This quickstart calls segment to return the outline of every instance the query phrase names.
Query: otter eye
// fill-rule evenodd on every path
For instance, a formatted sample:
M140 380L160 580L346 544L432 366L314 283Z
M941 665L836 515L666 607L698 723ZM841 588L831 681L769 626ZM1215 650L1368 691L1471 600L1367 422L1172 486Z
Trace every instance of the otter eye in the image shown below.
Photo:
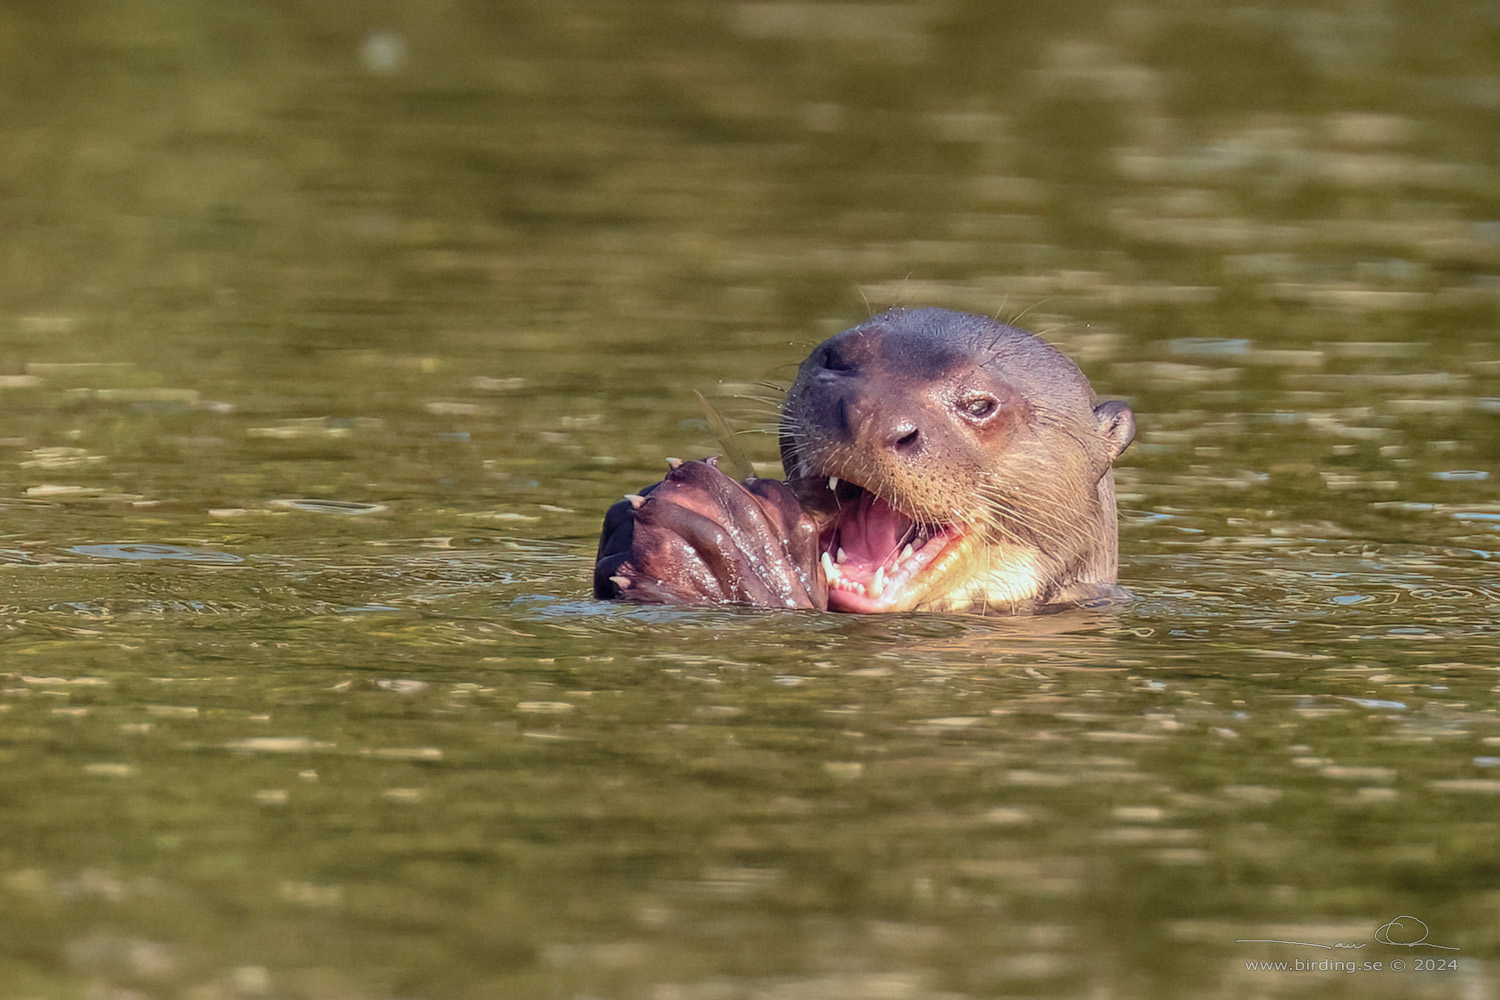
M993 415L999 409L999 402L995 397L987 395L976 395L963 399L960 403L960 409L966 417L976 420L983 420Z

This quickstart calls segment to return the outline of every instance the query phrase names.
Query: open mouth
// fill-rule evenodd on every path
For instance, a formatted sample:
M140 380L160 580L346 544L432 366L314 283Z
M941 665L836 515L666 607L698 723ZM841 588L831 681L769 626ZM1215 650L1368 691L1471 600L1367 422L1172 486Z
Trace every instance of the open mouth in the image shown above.
M867 490L832 477L827 482L839 512L820 535L821 563L828 582L830 610L860 613L911 609L928 589L927 581L957 559L969 532L962 525L925 523L913 519Z

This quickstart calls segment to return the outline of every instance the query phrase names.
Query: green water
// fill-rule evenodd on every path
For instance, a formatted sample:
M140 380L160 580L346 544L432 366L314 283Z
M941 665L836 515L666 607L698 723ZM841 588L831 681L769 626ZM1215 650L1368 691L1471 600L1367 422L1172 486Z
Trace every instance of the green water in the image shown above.
M539 998L661 1000L954 1000L972 997L1495 997L1500 943L1500 13L1492 3L1341 4L613 2L207 4L70 1L0 6L0 999L7 1000ZM1079 360L1103 395L1130 401L1141 433L1119 468L1125 609L1033 620L629 608L592 602L586 587L601 512L682 458L718 451L692 391L711 397L773 473L775 402L809 345L892 303L995 313L1046 334ZM1379 969L1250 970L1260 961L1382 963Z

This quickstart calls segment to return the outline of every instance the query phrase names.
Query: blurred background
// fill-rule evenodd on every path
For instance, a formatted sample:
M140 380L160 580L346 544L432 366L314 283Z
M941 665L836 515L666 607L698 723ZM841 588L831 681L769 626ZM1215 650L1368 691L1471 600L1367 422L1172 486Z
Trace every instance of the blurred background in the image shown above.
M1500 299L1497 199L1500 15L1493 3L1208 6L1161 3L592 3L286 4L274 10L142 2L9 6L0 22L3 77L4 363L15 449L64 448L66 434L107 435L111 461L153 455L148 477L193 467L181 490L236 492L222 477L269 474L285 437L247 438L235 416L374 418L351 431L326 484L347 491L422 489L433 473L434 432L468 435L436 462L491 498L505 467L537 459L539 435L563 434L548 456L587 481L609 457L653 471L696 387L785 380L809 344L889 304L939 304L1020 319L1079 354L1102 389L1164 414L1144 429L1184 433L1180 416L1201 391L1340 388L1405 351L1402 367L1433 370L1425 383L1366 382L1342 403L1423 394L1434 378L1484 377ZM87 412L109 388L162 393L153 422ZM1495 459L1492 441L1456 442L1467 466ZM81 377L47 364L130 365ZM1308 424L1264 434L1280 448ZM1494 416L1487 396L1457 408ZM1414 407L1380 414L1399 424Z
M1500 6L1491 0L1265 2L896 0L430 0L426 3L13 0L0 5L0 793L0 994L29 998L641 997L662 1000L1036 996L1494 996L1500 904L1496 695L1500 428ZM661 475L663 456L717 453L693 389L722 409L765 474L776 475L775 402L810 345L889 305L938 305L995 315L1046 335L1079 361L1102 395L1130 401L1141 433L1120 466L1123 578L1140 599L1118 615L1042 625L916 615L879 620L604 607L587 599L587 574L603 508ZM1245 962L1328 955L1241 939L1369 942L1359 959L1454 959L1421 975L1251 972ZM1455 952L1374 944L1374 929L1405 912Z

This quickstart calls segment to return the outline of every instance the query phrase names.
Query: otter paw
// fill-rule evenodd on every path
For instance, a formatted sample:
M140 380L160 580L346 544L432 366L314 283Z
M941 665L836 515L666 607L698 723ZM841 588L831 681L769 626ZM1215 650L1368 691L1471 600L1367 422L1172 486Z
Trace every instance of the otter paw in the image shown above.
M719 470L714 459L673 463L666 479L613 505L606 514L594 572L594 596L642 603L673 604L737 603L760 607L827 609L827 587L818 562L818 530L785 482L752 478L740 484Z

